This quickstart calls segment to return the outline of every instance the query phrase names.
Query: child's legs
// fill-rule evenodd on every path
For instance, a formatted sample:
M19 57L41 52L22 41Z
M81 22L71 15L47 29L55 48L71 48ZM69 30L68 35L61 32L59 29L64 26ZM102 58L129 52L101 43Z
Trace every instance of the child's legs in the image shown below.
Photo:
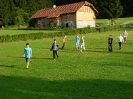
M81 44L80 48L80 52L82 52L83 46L83 44Z
M119 42L119 47L121 50L122 43L123 42Z
M53 49L53 59L55 59L55 51Z
M124 42L126 42L127 38L128 37L124 37Z
M58 51L55 51L55 54L58 58Z
M85 51L85 44L83 44L83 48Z
M26 68L28 68L30 62L30 58L26 58Z

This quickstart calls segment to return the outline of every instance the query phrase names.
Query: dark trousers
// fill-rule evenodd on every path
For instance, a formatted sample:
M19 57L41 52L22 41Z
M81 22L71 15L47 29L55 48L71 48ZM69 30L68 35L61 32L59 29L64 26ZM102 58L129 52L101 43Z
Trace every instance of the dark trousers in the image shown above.
M58 58L58 52L54 50L53 51L53 59L57 58L55 57L57 56Z
M119 42L119 48L120 50L122 46L122 42Z
M62 48L63 50L65 46L65 42L64 41Z
M112 44L108 44L108 49L111 53L112 51Z

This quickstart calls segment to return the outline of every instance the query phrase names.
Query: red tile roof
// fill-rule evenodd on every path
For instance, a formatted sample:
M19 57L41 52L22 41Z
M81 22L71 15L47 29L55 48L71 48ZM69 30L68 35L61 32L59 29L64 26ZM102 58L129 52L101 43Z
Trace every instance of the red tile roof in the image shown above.
M52 18L60 16L62 14L71 13L75 12L80 9L83 5L89 6L93 9L95 13L99 13L98 12L92 4L86 1L82 1L82 2L75 3L59 6L54 7L56 8L50 8L42 9L36 12L31 18L32 19L45 17L48 18Z

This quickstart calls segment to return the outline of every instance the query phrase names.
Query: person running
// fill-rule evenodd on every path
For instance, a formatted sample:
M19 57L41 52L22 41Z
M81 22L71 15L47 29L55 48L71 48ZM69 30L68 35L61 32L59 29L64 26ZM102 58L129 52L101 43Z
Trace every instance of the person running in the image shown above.
M117 38L117 40L119 45L119 49L123 48L122 47L122 43L124 39L123 38L121 35L121 32Z
M125 30L123 34L124 39L124 43L126 43L128 34L129 33Z
M55 61L57 55L57 59L59 57L58 52L58 45L56 41L56 39L54 39L54 44L53 42L52 46L50 50L53 50L53 58Z
M26 60L26 69L28 69L30 61L30 57L32 57L32 48L29 47L29 43L26 43L26 48L24 48L24 56Z
M78 35L76 37L76 45L77 51L79 48L80 39Z
M108 51L111 52L112 52L113 39L111 34L108 39Z
M65 35L62 40L62 42L63 44L61 49L64 49L66 41L66 37L68 36Z
M82 36L80 42L81 46L80 44L80 52L82 52L82 51L87 49L85 49L84 36Z

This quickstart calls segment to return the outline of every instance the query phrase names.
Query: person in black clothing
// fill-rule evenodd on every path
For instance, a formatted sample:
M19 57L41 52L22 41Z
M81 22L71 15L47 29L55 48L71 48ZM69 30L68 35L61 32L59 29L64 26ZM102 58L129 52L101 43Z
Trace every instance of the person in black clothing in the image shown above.
M56 43L56 39L54 39L54 44L53 42L52 46L50 50L53 50L53 57L54 61L57 55L57 59L59 57L58 54L58 44Z
M108 51L111 52L112 52L113 39L111 34L108 39Z

